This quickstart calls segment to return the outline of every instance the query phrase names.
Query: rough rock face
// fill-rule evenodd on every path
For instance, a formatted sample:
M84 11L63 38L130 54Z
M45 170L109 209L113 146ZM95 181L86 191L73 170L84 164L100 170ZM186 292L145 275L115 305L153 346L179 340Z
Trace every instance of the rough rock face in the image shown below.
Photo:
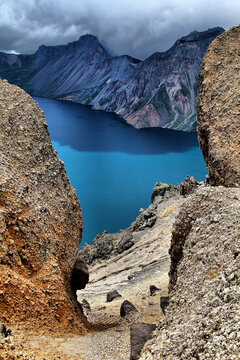
M99 42L96 37L88 34L80 37L78 41L63 46L40 46L36 53L32 55L20 55L0 53L0 76L21 87L32 95L68 100L90 105L94 108L117 113L130 124L137 128L150 127L164 127L188 131L196 130L195 101L197 86L197 76L202 59L207 48L213 39L225 30L218 27L201 32L195 31L180 39L168 50L164 52L156 52L144 61L137 60L129 56L112 57Z
M215 359L223 360L234 359L239 359L240 310L239 297L240 273L240 225L239 221L240 215L240 189L228 189L221 187L200 189L196 194L192 195L183 206L176 220L173 232L170 253L171 257L170 284L169 288L170 296L169 306L166 310L166 316L165 321L161 321L156 332L154 340L148 343L141 358L145 360L169 359Z
M31 327L46 327L56 331L63 329L85 331L78 316L79 310L70 283L70 279L82 233L82 220L80 204L65 172L64 165L59 159L55 150L52 146L43 114L33 99L22 90L15 86L10 85L5 81L0 80L0 229L0 321L9 324L22 324Z
M240 105L239 101L240 97L240 82L239 78L240 68L239 56L240 50L240 25L230 29L214 40L207 51L201 66L199 77L199 85L197 105L199 142L209 172L210 184L215 185L222 185L230 187L240 186Z

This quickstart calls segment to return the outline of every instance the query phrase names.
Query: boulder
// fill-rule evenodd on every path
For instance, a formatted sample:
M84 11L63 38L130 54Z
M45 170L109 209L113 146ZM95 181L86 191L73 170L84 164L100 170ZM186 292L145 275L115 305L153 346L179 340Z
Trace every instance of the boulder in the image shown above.
M159 288L158 288L154 285L150 285L149 289L150 291L150 296L153 296L156 292L160 290Z
M156 329L156 325L154 324L140 323L135 323L137 324L132 324L130 328L130 337L131 349L130 360L135 360L139 359L140 355L145 343L152 337L152 332Z
M126 250L130 248L134 245L134 242L133 237L131 233L127 233L123 235L118 245L118 253L121 253Z
M136 308L130 301L126 300L121 304L120 311L120 316L123 317L124 317L130 314L131 313L136 313L139 311Z
M5 325L4 324L0 324L0 340L2 338L6 338L8 335L8 331Z
M114 290L112 291L111 291L107 293L107 297L106 301L109 302L113 301L115 298L121 297L123 296L119 294L118 291Z
M9 324L23 323L27 328L40 327L48 328L55 331L77 331L84 335L85 331L81 320L82 316L78 308L76 297L72 290L70 280L82 234L82 215L80 205L75 192L70 183L65 170L63 162L59 160L56 150L52 146L43 112L29 95L17 87L0 80L0 132L1 136L0 147L0 262L0 320L3 319Z
M236 26L226 31L212 42L207 51L204 58L200 69L197 102L197 121L199 142L209 173L210 185L222 185L228 187L240 187L240 123L239 100L240 96L239 85L239 76L240 26Z

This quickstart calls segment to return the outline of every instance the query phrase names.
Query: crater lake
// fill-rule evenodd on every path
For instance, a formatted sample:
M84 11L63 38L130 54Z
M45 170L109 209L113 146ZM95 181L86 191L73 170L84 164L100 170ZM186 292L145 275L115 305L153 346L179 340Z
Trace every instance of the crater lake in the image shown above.
M148 207L154 185L157 181L173 184L181 183L187 175L193 176L199 181L204 180L207 170L197 140L197 133L191 133L158 128L144 129L138 130L127 124L116 114L93 110L89 106L63 101L57 101L44 98L34 97L40 107L44 111L51 139L60 158L65 164L65 168L72 185L75 189L83 211L83 238L81 245L85 242L92 243L94 237L105 230L109 232L115 232L129 226L139 214L139 209Z

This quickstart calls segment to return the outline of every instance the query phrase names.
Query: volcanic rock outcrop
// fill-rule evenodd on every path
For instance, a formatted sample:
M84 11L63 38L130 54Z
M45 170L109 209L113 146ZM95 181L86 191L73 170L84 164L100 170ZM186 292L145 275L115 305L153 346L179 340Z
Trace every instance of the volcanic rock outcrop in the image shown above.
M197 87L197 78L200 65L206 49L215 37L222 33L224 29L218 27L201 32L195 31L177 40L171 48L164 52L156 52L143 61L127 56L114 57L104 48L95 36L89 34L81 36L79 40L69 44L60 46L40 46L36 53L31 55L20 55L0 53L0 76L21 87L32 95L67 100L90 105L94 108L117 113L130 124L137 128L152 127L163 127L187 131L196 130L195 100Z
M66 174L64 167L51 143L43 113L32 98L22 90L15 86L8 84L6 80L0 81L0 229L0 320L6 324L22 324L28 328L37 327L43 327L57 331L66 329L84 334L85 330L80 319L81 315L70 282L71 275L82 233L82 220L80 204Z
M239 149L239 113L237 93L239 89L237 75L239 68L239 27L229 30L212 43L206 55L200 72L199 95L198 101L199 137L203 153L209 168L210 181L212 185L223 184L227 187L219 186L201 188L184 203L176 220L173 230L170 250L171 264L169 275L169 305L166 309L166 318L159 323L154 339L147 343L141 357L142 360L174 359L189 360L197 359L202 360L208 359L221 360L239 360L240 308L239 298L240 276L240 204L239 171L240 158Z
M225 32L214 40L208 49L202 63L199 75L199 86L197 106L198 126L199 142L209 173L210 185L222 185L230 187L240 186L240 62L239 58L240 50L240 26L231 29Z

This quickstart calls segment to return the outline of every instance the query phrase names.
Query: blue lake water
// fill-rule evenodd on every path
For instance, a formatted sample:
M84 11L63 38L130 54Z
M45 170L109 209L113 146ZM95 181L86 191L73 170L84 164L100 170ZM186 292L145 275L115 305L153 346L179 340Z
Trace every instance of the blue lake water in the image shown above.
M174 184L180 183L188 175L193 175L198 181L203 180L207 172L197 140L197 134L157 128L137 130L124 122L117 115L93 110L88 106L62 101L56 101L43 98L35 98L44 112L53 144L64 163L67 173L80 201L83 212L83 218L84 230L82 243L86 241L91 243L96 234L105 230L109 232L115 232L130 225L135 219L139 213L139 208L146 208L150 203L151 192L157 181Z

